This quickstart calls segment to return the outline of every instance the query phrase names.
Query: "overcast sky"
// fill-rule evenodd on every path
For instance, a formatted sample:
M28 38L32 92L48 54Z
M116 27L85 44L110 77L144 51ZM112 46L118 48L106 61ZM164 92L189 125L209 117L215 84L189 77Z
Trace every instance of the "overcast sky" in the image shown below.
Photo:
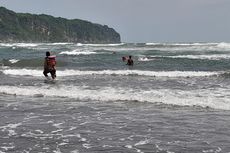
M114 28L121 36L122 42L230 42L230 0L0 0L0 5L17 12L40 14L48 14L57 17L62 17L72 19L81 19L104 25Z

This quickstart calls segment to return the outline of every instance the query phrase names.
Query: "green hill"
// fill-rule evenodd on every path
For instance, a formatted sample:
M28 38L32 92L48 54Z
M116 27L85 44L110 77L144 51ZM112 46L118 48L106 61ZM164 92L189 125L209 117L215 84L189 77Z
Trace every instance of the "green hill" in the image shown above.
M52 16L41 14L42 15L37 15L25 13L16 13L7 9L3 7L0 7L0 42L66 42L89 43L120 43L120 35L114 29L110 28L106 25L103 26L99 24L95 24L87 21L76 19L70 20L63 18L57 18Z

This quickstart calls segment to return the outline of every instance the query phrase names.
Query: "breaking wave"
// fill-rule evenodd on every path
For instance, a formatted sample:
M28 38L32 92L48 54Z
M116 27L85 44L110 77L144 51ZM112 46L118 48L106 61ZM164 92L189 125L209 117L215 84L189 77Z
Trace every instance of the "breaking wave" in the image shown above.
M116 46L120 46L125 45L125 43L111 44L87 44L77 43L77 46L86 46L99 47L110 47L113 46L111 47Z
M9 62L13 64L18 62L19 61L21 60L14 59L10 59Z
M141 76L160 77L168 77L172 78L177 77L202 77L218 75L221 73L219 72L215 72L195 71L152 71L132 70L106 70L94 71L90 71L74 70L68 69L66 70L61 70L57 71L57 75L60 76L65 76L84 75L119 75L123 76L132 75ZM1 70L4 74L9 75L29 76L42 76L42 71L44 70L39 70L27 69L23 68L25 69L9 69Z
M95 54L99 54L97 52L89 51L80 51L74 50L76 51L65 51L58 54L71 55L86 55Z
M230 59L230 54L214 54L210 55L184 55L168 56L149 56L152 58L179 58L194 59L203 59L214 60L229 59Z
M176 51L225 51L229 52L230 50L230 43L222 42L220 43L146 43L145 45L150 47L153 48L163 51L167 50Z
M90 100L97 101L130 101L143 102L156 103L160 103L172 105L183 106L193 106L208 107L216 109L230 110L230 107L228 91L224 91L224 89L218 89L214 92L207 90L197 89L199 90L188 91L178 90L162 89L140 90L142 91L129 88L101 87L95 90L89 88L91 87L79 86L68 86L62 85L64 86L52 87L52 88L45 86L40 87L32 86L22 86L18 87L12 86L0 86L0 93L5 94L25 96L42 97L52 97L75 98L79 100L86 101ZM219 94L224 95L221 99L219 96Z
M0 43L0 46L3 47L35 47L39 45L40 44L32 43Z

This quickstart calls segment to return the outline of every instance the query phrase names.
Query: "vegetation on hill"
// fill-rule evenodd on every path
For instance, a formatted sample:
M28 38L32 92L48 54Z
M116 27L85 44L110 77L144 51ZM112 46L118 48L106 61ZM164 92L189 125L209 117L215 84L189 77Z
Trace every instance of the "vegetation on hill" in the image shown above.
M89 43L120 43L120 35L114 29L110 28L106 25L95 24L87 21L76 19L70 20L63 18L58 17L58 18L51 16L43 14L37 15L26 13L16 13L7 9L3 7L0 7L0 42L66 42Z

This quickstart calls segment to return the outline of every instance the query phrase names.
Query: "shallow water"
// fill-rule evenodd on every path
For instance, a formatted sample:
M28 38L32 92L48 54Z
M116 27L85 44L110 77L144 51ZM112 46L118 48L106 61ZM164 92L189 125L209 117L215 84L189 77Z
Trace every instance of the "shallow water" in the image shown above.
M79 44L53 43L55 44L0 44L0 61L1 65L0 72L0 153L5 152L19 153L30 152L78 153L113 152L133 152L188 153L204 152L205 153L230 152L229 120L230 112L230 80L229 73L230 45L226 43L159 44L155 43L143 44ZM45 51L50 51L57 56L57 80L48 83L42 75L42 67ZM120 57L133 55L134 67L127 67Z
M5 96L1 96L1 116L0 131L1 135L0 144L2 152L229 152L229 128L230 124L229 122L230 116L229 111L222 111L197 107L179 107L170 105L154 104L124 101L110 102L101 102L97 101L91 102L81 101L77 101L73 99L66 100L66 98L45 98L37 96L32 98Z

